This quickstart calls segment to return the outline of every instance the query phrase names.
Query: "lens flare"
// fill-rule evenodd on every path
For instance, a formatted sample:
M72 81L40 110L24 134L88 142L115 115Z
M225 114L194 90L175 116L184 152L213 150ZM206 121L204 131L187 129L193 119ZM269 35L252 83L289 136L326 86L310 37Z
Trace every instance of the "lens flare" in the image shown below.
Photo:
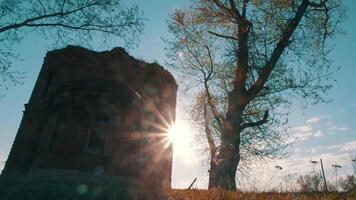
M167 131L167 137L169 141L169 142L173 144L174 152L177 154L182 154L186 153L189 148L189 146L191 142L191 130L188 124L184 121L180 120L176 120L175 124L174 125L170 125Z

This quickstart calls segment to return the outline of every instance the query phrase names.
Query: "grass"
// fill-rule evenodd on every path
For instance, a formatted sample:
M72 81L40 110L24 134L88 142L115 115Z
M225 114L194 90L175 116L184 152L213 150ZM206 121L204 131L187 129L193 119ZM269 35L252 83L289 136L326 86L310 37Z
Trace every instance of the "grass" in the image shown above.
M126 200L130 199L135 200L312 200L316 199L335 200L339 199L346 200L356 200L356 191L347 193L339 192L333 192L325 193L319 192L309 193L287 192L283 193L275 192L267 192L261 193L233 191L228 191L220 189L208 190L199 190L195 189L191 190L180 190L174 189L159 193L145 190L140 191L136 188L127 189L125 186L115 184L99 185L87 185L70 183L42 182L44 183L32 184L24 183L12 185L12 186L0 184L0 199L5 200L58 200Z
M169 200L312 200L317 199L334 200L338 199L347 200L356 200L356 192L345 193L341 192L335 192L323 193L319 192L309 193L303 193L287 192L283 193L273 192L264 192L262 193L244 192L228 191L216 189L214 190L171 190L169 193Z

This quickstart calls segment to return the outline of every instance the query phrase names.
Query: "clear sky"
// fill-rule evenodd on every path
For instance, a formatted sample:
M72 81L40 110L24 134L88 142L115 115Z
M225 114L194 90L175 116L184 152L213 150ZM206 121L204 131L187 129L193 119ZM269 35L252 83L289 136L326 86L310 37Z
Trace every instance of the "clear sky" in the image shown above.
M344 0L345 4L348 9L348 19L343 23L343 27L346 31L346 35L340 35L335 41L335 47L331 57L334 61L334 66L342 66L335 76L336 81L329 94L333 101L327 104L321 104L302 109L299 102L292 106L289 124L289 132L296 140L293 152L289 158L279 161L264 162L252 167L253 171L246 182L253 183L264 189L271 187L271 183L283 184L289 180L280 178L290 174L294 176L311 171L313 167L308 161L323 158L328 180L332 181L334 176L332 169L330 165L336 163L343 166L340 172L341 175L352 173L351 164L351 155L356 156L356 30L356 2L352 0ZM27 72L23 85L11 87L6 91L1 90L5 97L0 98L0 161L6 160L22 117L23 105L27 103L44 58L46 51L51 50L48 46L50 42L35 34L28 34L20 44L14 47L14 52L20 55L23 61L14 63L14 68ZM166 21L168 16L174 9L189 5L189 0L135 0L130 2L136 3L144 12L144 17L148 19L145 24L145 32L141 39L139 47L130 51L133 56L152 62L156 60L161 64L165 63L164 43L161 38L169 38ZM179 150L174 152L173 181L173 187L186 188L194 178L198 177L197 187L203 188L207 187L208 168L203 163L199 155L194 138L196 133L187 128L182 130L182 135L175 146L180 146ZM182 124L188 124L183 109L182 98L178 102L177 121ZM275 164L282 166L283 170L274 169ZM0 171L5 163L0 162ZM93 47L98 51L103 49ZM120 44L113 44L113 46L120 46Z

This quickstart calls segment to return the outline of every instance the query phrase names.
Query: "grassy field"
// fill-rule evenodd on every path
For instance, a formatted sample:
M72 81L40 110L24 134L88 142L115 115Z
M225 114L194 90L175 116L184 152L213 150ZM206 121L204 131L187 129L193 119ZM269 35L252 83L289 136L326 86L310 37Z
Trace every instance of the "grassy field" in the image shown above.
M250 193L229 191L219 190L173 190L169 192L169 200L312 200L317 199L334 200L338 199L347 200L356 200L356 191L348 193L337 192L321 193L279 193L275 192L259 193Z
M213 190L199 190L195 189L191 190L170 190L163 192L154 191L150 189L140 190L137 188L126 188L121 185L116 184L98 185L90 185L49 182L43 182L41 183L33 184L27 183L5 184L0 184L0 200L83 200L154 200L308 200L319 199L334 200L338 199L345 200L356 200L356 191L347 193L339 192L335 192L323 193L319 192L309 193L283 193L273 192L259 193L249 192L229 191L217 189Z

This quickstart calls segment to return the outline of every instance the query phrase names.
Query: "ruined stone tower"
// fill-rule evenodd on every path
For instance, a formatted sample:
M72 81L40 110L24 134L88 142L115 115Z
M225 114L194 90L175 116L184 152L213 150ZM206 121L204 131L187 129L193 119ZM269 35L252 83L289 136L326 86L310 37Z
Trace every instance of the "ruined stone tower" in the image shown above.
M172 163L172 146L168 141L164 133L168 125L174 123L177 85L172 75L157 64L150 64L133 58L122 48L115 48L110 51L96 52L81 47L69 46L65 48L48 52L29 101L25 106L23 117L4 170L1 176L22 177L29 177L33 179L52 179L56 180L90 182L113 180L126 180L143 182L148 185L160 187L170 187Z

